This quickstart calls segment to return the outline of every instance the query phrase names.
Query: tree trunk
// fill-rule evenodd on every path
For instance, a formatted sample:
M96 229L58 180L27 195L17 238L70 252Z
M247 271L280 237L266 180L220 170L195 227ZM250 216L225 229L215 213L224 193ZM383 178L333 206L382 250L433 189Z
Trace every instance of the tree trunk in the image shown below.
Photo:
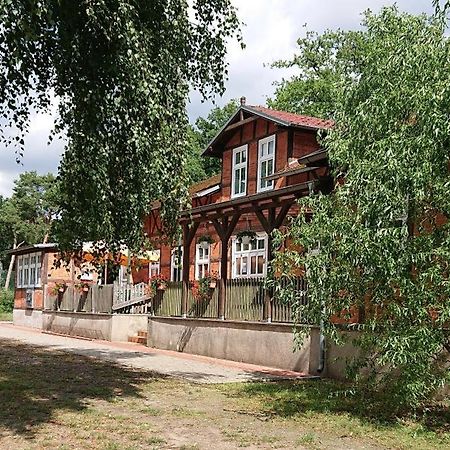
M9 287L11 276L14 265L15 260L15 256L14 253L11 257L8 270L4 287L4 288L6 291ZM14 240L13 249L15 249L18 247L17 243L17 239L15 235L14 237Z

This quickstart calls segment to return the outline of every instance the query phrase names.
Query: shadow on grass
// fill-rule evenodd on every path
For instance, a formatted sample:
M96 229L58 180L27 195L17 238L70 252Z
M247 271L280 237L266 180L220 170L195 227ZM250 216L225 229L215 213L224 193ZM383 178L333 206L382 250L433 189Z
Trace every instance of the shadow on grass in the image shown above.
M6 429L32 439L38 426L51 421L58 411L83 411L91 400L111 400L116 396L142 398L140 385L162 377L149 373L120 366L113 363L75 354L29 345L25 345L11 340L1 339L0 344L0 429Z
M255 383L243 385L239 390L239 395L258 398L266 412L272 415L286 418L314 413L335 414L347 414L364 422L383 427L397 426L400 418L387 398L381 394L377 397L359 392L354 392L349 385L329 380L317 380L315 381L288 381L264 383ZM423 426L426 430L441 433L450 433L450 412L448 404L440 404L434 404L415 414L414 421Z

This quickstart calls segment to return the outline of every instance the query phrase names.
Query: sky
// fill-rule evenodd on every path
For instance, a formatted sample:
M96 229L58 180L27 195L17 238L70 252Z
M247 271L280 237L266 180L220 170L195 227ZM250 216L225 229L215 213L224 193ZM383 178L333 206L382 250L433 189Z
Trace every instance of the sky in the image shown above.
M360 25L362 12L367 9L377 12L382 6L396 3L401 10L415 13L432 12L432 0L349 0L270 0L232 0L238 11L239 18L244 24L242 31L246 47L243 51L237 43L230 43L228 56L229 68L229 75L224 96L216 99L216 104L222 106L231 99L246 96L248 104L265 104L268 97L272 95L275 89L273 82L291 76L293 72L287 69L274 69L269 66L278 59L289 59L296 53L296 40L306 32L302 25L307 24L307 29L320 32L326 29L357 29ZM29 134L26 139L26 150L20 164L17 164L14 150L0 145L0 195L10 196L12 192L13 182L21 172L34 170L41 174L49 172L56 173L64 147L64 140L58 140L47 146L48 136L53 124L52 114L35 114L32 120ZM192 91L188 108L189 119L193 122L198 116L206 116L213 106L211 102L203 103L198 93Z

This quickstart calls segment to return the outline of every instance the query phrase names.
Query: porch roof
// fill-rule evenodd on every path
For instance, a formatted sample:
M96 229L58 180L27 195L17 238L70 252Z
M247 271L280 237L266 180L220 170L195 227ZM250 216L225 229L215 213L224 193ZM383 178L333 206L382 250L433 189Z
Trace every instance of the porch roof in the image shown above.
M305 182L293 185L271 191L259 193L222 202L213 203L182 211L180 214L180 222L199 222L224 216L231 216L237 213L242 214L251 212L264 210L269 208L282 206L288 203L292 204L295 200L309 192L310 188L314 186L314 181Z
M55 243L41 243L39 244L35 244L23 246L21 246L17 248L8 250L7 253L11 255L15 255L31 253L39 251L57 251L59 246Z

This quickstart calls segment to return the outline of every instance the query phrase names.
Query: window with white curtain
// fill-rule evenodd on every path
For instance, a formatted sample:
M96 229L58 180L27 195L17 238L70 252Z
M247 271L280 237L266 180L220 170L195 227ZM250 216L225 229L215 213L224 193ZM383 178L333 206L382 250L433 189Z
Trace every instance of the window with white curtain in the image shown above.
M155 277L156 276L160 274L160 250L155 250L152 252L158 255L158 261L151 261L149 264L149 278Z
M261 277L266 275L267 269L267 250L268 240L266 234L260 233L257 238L249 244L242 244L234 237L232 241L232 272L234 278L238 278Z
M209 274L210 266L210 244L206 248L201 243L196 245L196 263L195 268L196 266L195 278L198 280L205 277Z
M178 281L182 281L182 268L183 252L183 248L182 246L178 246L174 248L173 247L171 254L171 281L178 282Z

